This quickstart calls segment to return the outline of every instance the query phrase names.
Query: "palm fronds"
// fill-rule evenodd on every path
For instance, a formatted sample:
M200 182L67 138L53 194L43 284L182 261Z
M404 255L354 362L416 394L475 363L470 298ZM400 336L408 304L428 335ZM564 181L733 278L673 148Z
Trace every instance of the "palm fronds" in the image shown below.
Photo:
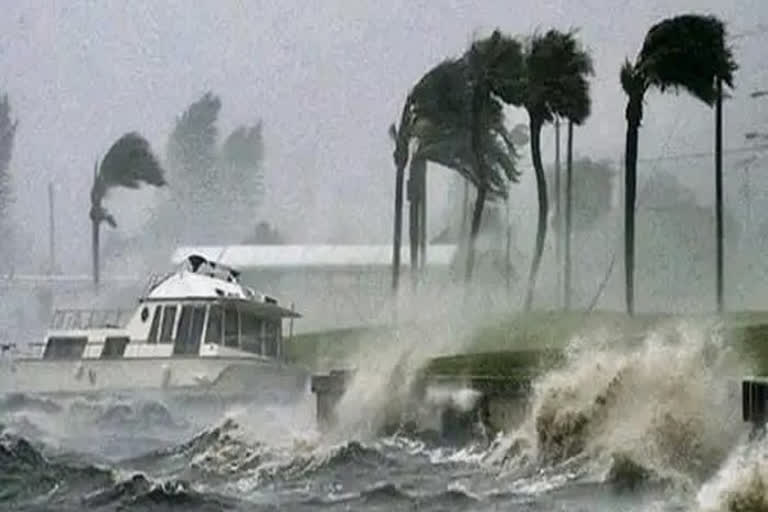
M733 74L737 67L731 50L725 42L725 26L717 17L688 14L666 19L653 26L647 34L636 64L637 71L642 75L648 84L657 87L662 90L683 88L707 105L713 105L717 97L716 82L720 81L733 88Z
M118 187L137 189L143 184L160 187L165 185L164 171L153 154L148 142L139 133L131 132L122 136L112 145L99 166L95 170L94 181L91 191L91 219L97 222L105 221L113 227L117 226L114 219L100 204L111 188Z

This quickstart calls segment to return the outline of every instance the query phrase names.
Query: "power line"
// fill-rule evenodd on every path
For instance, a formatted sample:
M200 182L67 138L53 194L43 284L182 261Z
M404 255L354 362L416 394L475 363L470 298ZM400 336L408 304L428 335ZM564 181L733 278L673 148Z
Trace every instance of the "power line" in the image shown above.
M714 152L709 152L705 151L701 152L682 153L670 155L642 158L638 158L638 162L650 162L669 161L690 159L703 158L710 158L714 157ZM747 146L727 149L723 150L723 154L738 154L756 152L768 150L768 144L760 144L762 145ZM619 159L611 159L614 163L619 161Z
M714 157L714 152L704 151L706 152L695 152L661 156L646 158L639 158L638 161L649 162L672 160L694 159L697 158ZM768 144L762 144L760 145L748 146L726 149L723 150L723 154L740 154L768 150Z

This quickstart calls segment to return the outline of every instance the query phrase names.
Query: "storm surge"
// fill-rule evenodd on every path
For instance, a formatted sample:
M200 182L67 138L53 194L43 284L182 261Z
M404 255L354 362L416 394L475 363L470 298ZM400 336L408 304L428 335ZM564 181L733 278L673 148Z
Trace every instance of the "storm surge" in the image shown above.
M534 384L528 413L524 421L496 440L485 461L514 471L532 467L557 476L554 480L573 479L611 483L627 487L653 481L691 490L713 475L736 447L746 428L740 417L738 379L747 369L739 356L710 328L681 323L659 328L630 344L623 343L609 332L596 333L590 338L576 338L569 344L565 365L541 376Z
M3 398L0 423L0 509L115 510L379 510L492 510L505 509L550 510L564 506L592 510L673 510L740 511L766 510L768 499L768 450L764 434L754 433L741 421L738 378L750 370L741 355L719 336L715 325L679 322L658 326L630 342L616 329L601 329L570 339L562 362L534 380L523 417L493 438L480 436L457 445L428 434L429 413L422 428L403 428L384 434L374 429L404 397L408 371L422 360L404 343L392 345L349 390L361 394L344 398L338 427L328 433L316 430L313 397L277 404L253 403L224 404L219 397L178 397L119 396L57 399L18 395ZM435 411L449 403L471 401L469 390L429 393L423 406Z

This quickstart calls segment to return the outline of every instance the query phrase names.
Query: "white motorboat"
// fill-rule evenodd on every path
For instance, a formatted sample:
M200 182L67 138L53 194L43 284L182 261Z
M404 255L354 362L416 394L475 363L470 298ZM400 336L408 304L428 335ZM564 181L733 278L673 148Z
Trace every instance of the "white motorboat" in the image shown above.
M85 393L90 392L189 389L215 389L219 391L256 392L272 386L304 389L308 378L306 371L284 361L283 321L301 316L274 299L241 284L237 270L210 261L198 255L191 255L176 270L165 276L153 278L132 314L114 310L55 310L44 342L33 348L33 352L24 356L7 346L0 355L0 393Z

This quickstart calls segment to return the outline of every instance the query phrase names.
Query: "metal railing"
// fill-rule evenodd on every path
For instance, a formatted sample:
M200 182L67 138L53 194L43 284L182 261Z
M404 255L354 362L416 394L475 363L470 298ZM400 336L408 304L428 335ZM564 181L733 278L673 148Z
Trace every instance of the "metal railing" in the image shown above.
M105 328L118 328L123 327L130 317L131 311L116 309L103 310L95 309L59 309L54 311L50 324L50 329L61 330L82 329Z

